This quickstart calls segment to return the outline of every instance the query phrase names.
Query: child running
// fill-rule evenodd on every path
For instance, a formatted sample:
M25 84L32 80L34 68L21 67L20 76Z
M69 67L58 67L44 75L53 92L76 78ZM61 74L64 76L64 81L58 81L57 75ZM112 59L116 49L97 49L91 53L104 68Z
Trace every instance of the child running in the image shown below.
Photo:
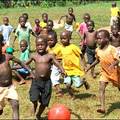
M84 75L84 71L81 66L80 63L80 57L82 62L83 61L83 57L80 49L78 48L80 47L74 46L76 45L70 43L70 36L69 32L65 31L61 33L60 36L61 42L63 46L61 50L62 56L62 60L63 68L64 68L67 75L68 76L64 78L64 83L65 83L68 90L70 96L74 99L75 98L74 94L73 96L72 85L77 88L83 85L84 85L86 89L89 89L89 87L88 83L84 80L82 78Z
M7 99L10 103L10 104L12 107L13 114L13 118L14 120L18 120L19 118L19 105L18 96L14 86L12 82L12 72L9 62L11 60L19 64L23 67L27 69L29 71L30 71L28 67L17 59L12 55L8 54L2 54L2 42L0 39L0 69L1 67L0 72L0 116L3 112L3 108L5 107L5 99Z
M15 65L11 68L15 70L14 72L19 79L20 79L20 83L19 84L21 85L26 83L25 79L23 79L30 75L30 73L27 69L23 68L19 68L21 67L17 65ZM23 62L24 62L25 64L26 60L27 62L30 56L29 50L28 49L28 45L26 40L21 40L20 43L20 51L21 49L20 58L19 59Z
M48 52L55 55L57 60L60 61L62 60L61 51L62 47L57 41L57 35L54 33L49 33L48 38ZM59 86L60 84L60 70L58 68L58 66L57 68L54 64L52 67L51 76L52 86L55 87L56 92L58 95L59 96L63 95L62 94L62 92Z
M116 47L120 47L120 38L119 29L118 25L115 25L115 24L111 26L111 31L112 33L110 38L110 42L112 46Z
M82 39L84 38L84 34L88 31L87 24L87 23L91 18L89 13L85 13L83 16L84 22L81 23L77 31L79 33L81 40L80 42L81 50L84 56L86 49L86 39Z
M96 50L96 60L91 66L86 69L86 71L90 70L92 67L99 63L100 63L101 69L101 74L99 82L99 93L100 105L101 105L99 109L97 109L97 112L101 113L105 113L105 90L107 85L110 81L112 82L114 86L120 87L119 74L120 76L119 70L117 66L115 68L114 65L119 61L117 56L116 55L116 48L112 46L109 44L110 36L108 31L106 30L100 30L99 32L98 30L97 37L97 42L99 47Z
M73 8L69 7L71 8L68 8L68 14L63 16L62 15L58 23L59 25L61 20L61 19L65 17L66 18L65 29L65 30L69 31L72 36L73 28L73 22L76 22L76 20L75 16L73 12Z
M95 57L96 42L96 33L98 33L94 30L95 24L94 26L94 21L91 20L87 22L87 26L88 32L85 32L84 37L83 39L86 40L86 51L88 63L90 65L94 62L96 58ZM94 66L91 70L91 74L94 79L96 76L94 72Z
M26 19L22 16L19 17L20 28L16 29L15 37L13 43L14 46L14 43L17 37L18 37L19 43L19 45L21 40L26 40L28 44L28 49L30 49L30 34L34 35L35 36L36 36L32 30L28 27L25 26L26 22Z
M3 37L3 43L2 52L5 53L7 47L9 47L10 43L10 35L13 30L13 28L9 23L9 18L8 17L4 17L3 20L3 25L0 26L0 32L2 33Z
M38 104L38 100L41 103L39 107L39 109L36 115L36 116L38 119L42 116L41 115L45 109L48 105L51 97L51 82L50 78L51 70L51 65L54 64L59 68L62 74L65 74L64 69L60 66L59 62L55 59L54 55L50 54L46 51L47 45L47 39L40 37L36 39L36 53L32 54L30 58L26 64L28 64L32 62L33 60L35 63L35 78L32 82L30 90L30 99L33 104L34 113L36 113L36 111Z

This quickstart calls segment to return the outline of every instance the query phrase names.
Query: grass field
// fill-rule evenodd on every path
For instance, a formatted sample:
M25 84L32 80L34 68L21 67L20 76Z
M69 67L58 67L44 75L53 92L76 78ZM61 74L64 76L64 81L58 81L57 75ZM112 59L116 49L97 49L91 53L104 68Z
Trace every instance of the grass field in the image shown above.
M65 87L62 83L61 87L64 91L65 93L63 97L59 98L56 95L54 91L53 92L49 106L43 114L43 116L46 116L49 109L54 103L60 103L64 104L69 107L72 111L71 119L98 119L96 118L103 119L120 119L120 93L117 88L113 87L110 83L108 86L106 90L106 107L107 113L103 115L96 112L96 110L99 106L98 95L98 81L99 77L98 75L97 79L93 79L89 74L86 75L88 82L89 82L91 86L90 90L86 91L84 87L82 87L78 89L76 89L77 91L75 92L77 99L75 100L74 101L68 98L68 94L66 92ZM41 15L43 12L47 12L49 14L49 18L55 20L59 19L61 15L64 15L67 11L68 7L60 7L46 8L32 7L30 8L20 8L0 9L0 24L2 24L2 17L5 16L9 16L11 25L15 27L17 26L18 22L18 18L23 12L27 12L29 15L29 21L30 21L33 26L34 24L34 19L36 18L40 18L41 20ZM94 3L83 6L85 5L74 7L76 6L73 6L76 17L78 22L82 22L82 15L86 12L90 13L90 14L95 22L96 29L110 25L109 24L111 3ZM31 108L31 104L29 100L29 93L28 95L30 84L25 84L27 85L20 86L16 83L17 91L19 96L20 106L20 118L23 119L32 119L34 118L30 113ZM10 105L7 105L10 103L8 103L5 108L2 116L0 116L0 119L11 118L11 113L12 113ZM79 41L79 36L74 31L72 39L73 38L72 42L78 45ZM16 49L15 56L17 57L19 56L18 49L18 43L16 40L15 45L15 51ZM35 48L34 37L31 37L31 44L32 48L30 49L34 50ZM57 31L58 35L58 39L59 37L60 32L64 29L60 29L58 30ZM96 66L96 71L98 71L100 67ZM14 34L12 34L11 40L13 40ZM120 6L120 2L118 2L119 8Z

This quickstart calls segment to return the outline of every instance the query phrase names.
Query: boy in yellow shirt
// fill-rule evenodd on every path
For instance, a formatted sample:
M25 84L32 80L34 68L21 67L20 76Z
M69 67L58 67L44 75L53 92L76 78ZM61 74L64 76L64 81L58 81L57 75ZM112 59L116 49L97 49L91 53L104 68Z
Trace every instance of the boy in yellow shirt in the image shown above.
M113 2L112 5L111 12L111 16L110 25L111 27L114 23L115 22L117 21L119 16L120 16L120 12L118 6L117 8L116 2Z
M89 86L87 82L80 77L83 77L85 75L84 71L81 66L80 63L80 57L82 62L83 60L83 56L81 50L75 45L70 43L70 33L66 31L65 31L63 32L62 32L60 36L61 42L63 46L61 50L62 56L62 64L66 74L68 75L64 78L64 83L65 83L68 90L69 94L72 98L74 98L73 91L72 92L72 87L71 87L72 85L76 87L77 88L83 85L84 85L86 89L89 89Z

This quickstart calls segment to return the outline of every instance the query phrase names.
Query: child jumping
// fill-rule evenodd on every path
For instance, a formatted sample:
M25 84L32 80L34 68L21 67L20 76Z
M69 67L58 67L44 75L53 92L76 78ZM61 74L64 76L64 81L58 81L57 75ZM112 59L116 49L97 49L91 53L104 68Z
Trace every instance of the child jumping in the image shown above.
M97 109L97 112L101 113L105 113L105 91L106 87L109 82L112 82L114 86L116 86L120 88L119 74L120 76L119 70L117 66L115 67L114 68L115 64L117 64L119 60L116 54L117 52L116 53L116 48L112 46L109 44L110 36L108 31L106 30L100 30L99 32L98 30L97 37L97 42L99 47L96 50L96 60L91 66L86 69L86 71L90 70L92 67L99 63L100 63L101 69L101 74L99 82L99 95L100 103L101 105L99 109Z
M62 74L65 74L64 70L57 60L55 59L54 55L50 54L46 51L47 45L47 39L40 37L36 39L36 53L32 54L30 58L26 64L28 64L32 62L33 60L35 63L35 79L32 80L32 82L30 90L30 99L33 104L34 113L36 113L36 111L38 104L38 100L41 103L39 107L39 109L36 115L37 119L40 119L41 115L45 109L48 105L51 97L51 82L50 77L51 69L51 65L54 64L59 68Z

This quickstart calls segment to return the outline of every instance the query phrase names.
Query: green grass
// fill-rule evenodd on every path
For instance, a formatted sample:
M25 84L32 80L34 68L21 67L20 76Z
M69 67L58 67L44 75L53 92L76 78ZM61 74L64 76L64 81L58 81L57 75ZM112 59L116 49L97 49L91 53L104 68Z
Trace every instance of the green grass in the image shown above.
M65 92L65 96L61 98L57 98L54 89L51 99L49 107L44 113L43 116L46 116L49 109L54 103L60 103L64 104L70 108L71 110L72 108L72 113L71 118L74 119L98 119L96 118L105 119L111 119L109 118L116 119L120 119L120 93L117 88L113 87L110 83L108 86L106 90L106 105L107 113L106 115L102 115L97 113L96 110L99 106L98 96L98 92L99 82L98 84L99 76L95 80L91 78L91 77L88 72L87 77L87 79L91 86L90 90L86 91L84 87L77 89L79 91L75 93L78 99L74 101L68 98L68 94L66 92L65 87L62 83L61 88L63 88ZM5 16L9 16L11 25L15 27L17 26L18 22L18 18L23 12L27 12L29 15L29 21L30 21L33 26L34 24L34 19L36 18L40 18L41 20L41 15L43 12L47 12L49 14L49 18L55 20L60 18L60 16L66 14L67 12L68 7L55 7L47 9L45 8L36 7L33 7L29 8L22 8L4 9L0 9L0 24L2 24L2 17ZM103 3L99 2L101 3L92 4L77 6L78 7L73 6L75 15L76 15L77 21L78 22L82 22L82 17L85 12L87 12L91 14L93 20L95 21L96 29L110 25L109 24L111 3ZM20 118L22 119L27 118L25 119L35 118L30 114L31 104L29 100L29 93L28 95L30 84L19 86L17 83L17 91L19 96L20 106ZM4 112L2 116L0 116L0 119L11 118L12 111L10 105L7 104L4 110ZM74 31L73 36L73 40L71 41L77 45L78 45L79 41L79 36ZM18 49L18 43L16 40L15 44L16 48L15 56L17 57L19 56ZM32 49L33 51L35 48L34 37L31 37L31 41ZM61 30L57 30L58 36L58 40L60 32L64 29L59 29ZM14 36L14 34L12 34L11 41L13 40ZM95 70L98 71L98 65ZM120 2L118 2L119 8L120 6Z

